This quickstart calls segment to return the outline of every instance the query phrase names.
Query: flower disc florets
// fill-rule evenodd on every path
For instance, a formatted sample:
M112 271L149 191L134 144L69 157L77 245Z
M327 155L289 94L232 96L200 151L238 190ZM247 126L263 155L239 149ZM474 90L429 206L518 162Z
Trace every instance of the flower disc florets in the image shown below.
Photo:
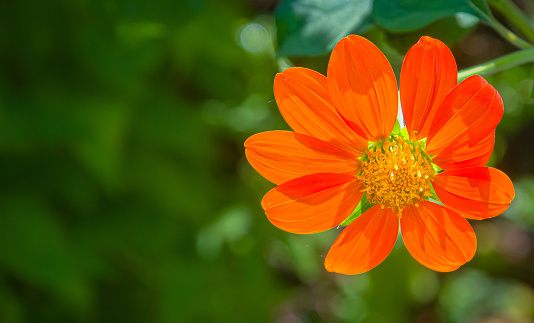
M359 176L370 203L380 205L382 209L387 208L395 209L399 218L402 216L402 209L412 205L419 206L418 202L432 196L430 182L435 173L428 156L424 154L422 147L425 143L419 142L413 143L397 135L393 135L384 141L370 146L366 155L362 160L362 170Z

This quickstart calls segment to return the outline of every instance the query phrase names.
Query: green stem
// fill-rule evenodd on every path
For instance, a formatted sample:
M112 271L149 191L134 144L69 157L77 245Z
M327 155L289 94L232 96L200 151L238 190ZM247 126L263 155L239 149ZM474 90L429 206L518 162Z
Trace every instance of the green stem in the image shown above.
M488 14L470 2L471 6L479 15L479 16L483 18L481 21L487 24L495 30L499 34L509 42L519 48L523 49L527 49L532 47L532 45L519 37L509 30L490 14Z
M533 46L532 45L519 37L509 30L503 25L493 17L488 17L488 22L491 27L498 33L508 41L519 48L524 49L530 48Z
M504 17L515 25L524 35L529 42L534 43L534 30L530 20L527 15L510 0L488 0L489 5L501 13Z
M286 56L282 56L282 57L277 58L276 63L278 68L278 72L282 72L286 69L295 66L291 60Z
M468 77L476 74L481 75L490 75L506 69L507 69L523 64L527 63L534 62L534 48L522 50L506 55L485 63L475 66L461 70L458 74L458 82Z

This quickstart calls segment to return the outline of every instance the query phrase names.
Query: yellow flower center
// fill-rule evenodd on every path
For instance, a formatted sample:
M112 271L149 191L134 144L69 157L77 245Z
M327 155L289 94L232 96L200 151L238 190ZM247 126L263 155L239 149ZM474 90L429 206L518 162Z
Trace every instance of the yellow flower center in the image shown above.
M382 209L387 208L395 209L398 217L402 218L402 209L412 205L419 206L418 202L431 196L430 180L434 176L435 172L428 157L421 150L421 144L406 142L402 137L394 135L383 142L370 147L367 156L362 159L362 170L359 178L363 184L369 202L380 205Z

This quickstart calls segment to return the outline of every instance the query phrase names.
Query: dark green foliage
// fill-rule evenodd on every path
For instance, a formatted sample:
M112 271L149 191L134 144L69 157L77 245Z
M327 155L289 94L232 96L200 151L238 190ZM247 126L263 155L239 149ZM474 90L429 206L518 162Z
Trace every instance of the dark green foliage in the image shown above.
M274 73L268 57L250 57L233 40L238 25L254 17L255 12L239 3L180 1L44 1L2 2L0 9L0 155L0 322L175 322L244 320L266 320L277 293L259 248L251 228L261 210L251 212L246 203L258 206L254 198L239 181L238 167L245 135L227 126L217 126L206 122L209 102L234 108L259 89L250 82L257 74L270 81ZM203 259L197 251L197 233L226 214L222 211L236 205L246 210L243 218L252 221L234 240L219 242L223 248L215 258ZM272 96L270 85L260 86L265 104ZM243 298L255 302L241 307ZM231 244L236 252L223 247Z
M488 8L484 1L460 0L438 0L434 1L416 0L374 0L373 17L378 25L390 31L397 32L413 31L422 28L435 21L442 18L448 17L460 12L467 13L482 17L479 12L487 12Z

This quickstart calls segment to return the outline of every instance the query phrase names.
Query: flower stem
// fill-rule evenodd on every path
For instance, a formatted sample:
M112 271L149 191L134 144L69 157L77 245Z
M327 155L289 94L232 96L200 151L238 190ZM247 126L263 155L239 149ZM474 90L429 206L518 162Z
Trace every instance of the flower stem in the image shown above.
M488 14L470 2L471 8L475 10L479 15L479 16L483 18L481 21L487 24L495 30L499 34L509 42L519 48L523 49L527 49L532 47L532 45L516 35L499 22L491 13Z
M510 0L488 0L489 5L499 12L517 27L526 38L529 42L534 43L534 31L533 26L530 20L527 15Z
M524 49L530 48L533 46L532 45L516 35L508 29L493 17L488 17L488 21L490 26L498 33L503 37L509 42L519 48Z
M458 82L468 77L476 74L481 75L490 75L506 69L508 69L525 63L534 62L534 48L529 48L512 53L487 62L485 63L461 70L458 74Z
M295 66L291 60L286 56L283 56L276 59L276 63L278 68L278 70L280 73L284 71L286 69Z

